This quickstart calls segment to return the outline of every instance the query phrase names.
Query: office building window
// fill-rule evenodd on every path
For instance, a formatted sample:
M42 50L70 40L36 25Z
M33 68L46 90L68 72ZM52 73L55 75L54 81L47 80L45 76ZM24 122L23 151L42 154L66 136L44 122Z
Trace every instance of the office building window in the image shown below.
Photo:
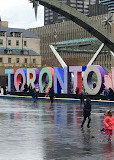
M19 46L19 40L16 40L16 46Z
M25 58L25 63L27 63L27 58Z
M8 40L8 45L11 45L11 40Z
M4 40L0 39L0 45L3 45L3 41Z
M2 63L3 59L4 58L0 57L0 63Z
M19 58L17 58L16 61L16 63L19 63Z
M11 58L8 58L8 63L11 63Z
M0 37L1 36L5 37L5 32L1 31L0 33Z
M24 41L24 46L27 46L27 41Z
M17 37L21 37L21 33L17 33L19 32L13 34L15 35L13 36Z
M8 55L9 54L12 54L12 50L7 50Z
M33 59L33 63L36 63L36 59Z

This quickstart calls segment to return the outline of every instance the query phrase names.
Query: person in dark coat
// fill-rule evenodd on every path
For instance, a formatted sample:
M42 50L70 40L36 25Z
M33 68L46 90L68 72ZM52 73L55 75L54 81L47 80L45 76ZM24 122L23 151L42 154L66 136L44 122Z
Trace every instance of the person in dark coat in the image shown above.
M77 86L75 90L76 96L77 99L79 96L79 88Z
M39 95L39 90L40 89L36 88L36 101L38 99Z
M32 90L32 86L30 82L29 86L28 90L29 88L29 93L31 93L33 89Z
M23 82L20 82L19 87L19 91L21 91L22 83Z
M54 94L54 90L52 86L49 91L49 95L51 103L53 103Z
M27 83L25 83L24 88L24 92L27 92L28 91L28 87Z
M87 127L90 128L91 116L90 118L91 112L91 100L89 98L85 101L87 102L84 104L83 112L83 116L84 118L82 122L81 127L82 128L87 118L88 118L88 122Z
M36 89L34 89L36 88L32 89L32 94L33 102L36 102Z
M110 89L109 87L109 98L110 100L114 100L114 92L111 87Z
M3 89L3 94L6 95L6 86L4 86Z
M83 102L84 105L84 94L85 93L81 92L80 97L80 102L81 106Z

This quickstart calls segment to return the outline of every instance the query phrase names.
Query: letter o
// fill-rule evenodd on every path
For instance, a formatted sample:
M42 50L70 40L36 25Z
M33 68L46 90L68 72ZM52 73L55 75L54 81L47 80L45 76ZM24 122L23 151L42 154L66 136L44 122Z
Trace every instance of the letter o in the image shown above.
M47 92L48 87L52 87L54 79L54 69L50 67L46 67L44 68L40 71L39 80L39 84L41 92L43 92L44 86L43 86L45 82L45 78L44 80L43 77L46 73L49 77L49 83L47 88L46 91Z
M92 65L88 67L85 71L83 79L83 84L85 89L87 93L91 95L95 95L99 93L99 94L102 93L102 92L104 88L104 78L105 72L103 68L101 66L97 65ZM95 73L97 77L97 83L95 88L93 88L92 81L92 77L93 73Z

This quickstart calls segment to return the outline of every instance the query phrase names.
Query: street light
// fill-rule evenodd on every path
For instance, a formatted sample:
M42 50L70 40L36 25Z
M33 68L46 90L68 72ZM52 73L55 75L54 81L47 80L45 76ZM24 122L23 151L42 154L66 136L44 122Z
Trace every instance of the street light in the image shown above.
M57 30L58 29L54 28L54 41L56 47L57 35Z

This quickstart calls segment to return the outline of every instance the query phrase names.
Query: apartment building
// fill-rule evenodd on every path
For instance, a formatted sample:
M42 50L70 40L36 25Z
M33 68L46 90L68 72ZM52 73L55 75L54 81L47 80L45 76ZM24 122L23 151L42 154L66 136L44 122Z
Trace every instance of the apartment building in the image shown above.
M28 31L23 29L13 28L1 28L0 31L0 76L5 74L5 68L24 68L37 67L35 68L41 67L41 63L40 46L40 41L39 37L33 34Z

